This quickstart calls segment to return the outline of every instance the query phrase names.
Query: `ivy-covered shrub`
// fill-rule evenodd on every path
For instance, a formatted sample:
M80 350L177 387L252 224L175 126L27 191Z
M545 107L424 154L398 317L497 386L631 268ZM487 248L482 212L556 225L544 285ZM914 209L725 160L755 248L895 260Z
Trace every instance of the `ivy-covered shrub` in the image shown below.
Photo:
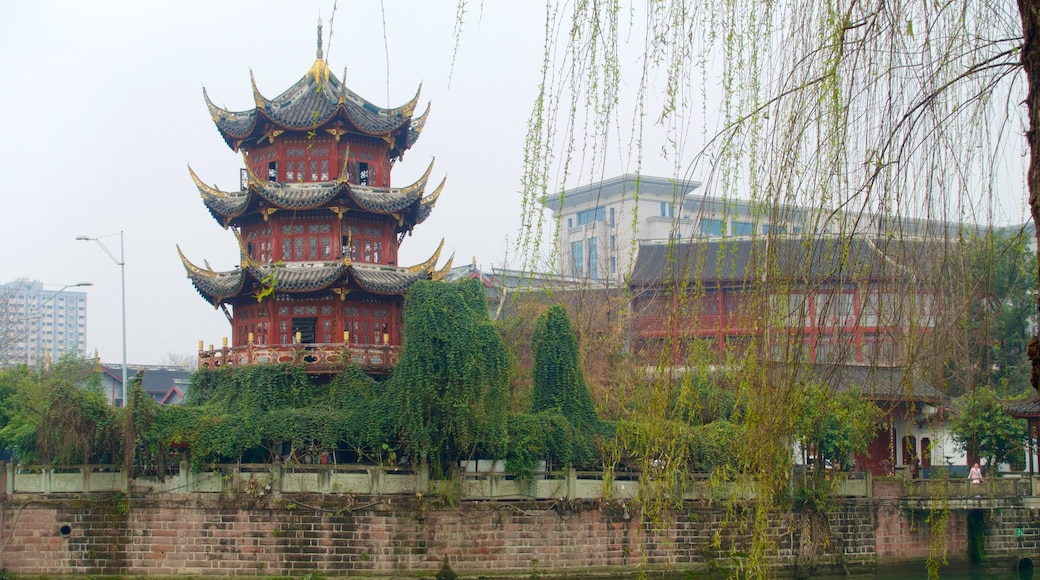
M406 299L404 311L404 344L395 372L388 386L392 394L391 402L404 455L414 461L428 459L436 476L441 476L461 459L472 457L479 451L494 457L505 452L508 403L509 361L502 341L488 317L483 286L473 279L450 284L421 281L412 286Z
M736 466L736 455L735 450L741 430L741 425L725 420L718 420L706 424L692 427L689 431L690 459L690 468L695 471L708 472L719 466Z
M532 348L534 364L531 413L553 410L559 411L578 432L588 437L603 433L603 425L597 414L590 394L586 385L579 361L577 340L572 330L570 322L562 305L553 305L540 316L532 340Z
M100 389L100 374L95 365L74 357L65 357L51 367L31 368L21 365L0 371L0 445L7 450L17 450L17 459L23 463L61 464L91 462L112 462L121 459L122 443L119 409L111 408Z
M551 468L558 468L571 464L588 465L594 460L594 453L589 439L578 432L558 410L546 410L538 413L510 415L508 423L509 443L505 457L507 471L523 476L531 473L542 460Z
M229 461L275 461L281 459L285 444L293 451L315 446L323 450L343 448L353 449L359 457L376 454L391 437L389 426L393 411L388 406L384 387L355 366L328 381L308 376L301 367L289 365L253 365L198 371L193 375L187 403L183 409L163 408L149 436L173 446L182 445L190 448L194 464Z

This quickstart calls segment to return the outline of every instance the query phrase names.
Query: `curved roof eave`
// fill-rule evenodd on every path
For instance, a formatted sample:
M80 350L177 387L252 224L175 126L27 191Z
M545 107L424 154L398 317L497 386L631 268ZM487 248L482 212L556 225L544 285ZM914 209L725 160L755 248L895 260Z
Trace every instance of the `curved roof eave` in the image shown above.
M407 133L406 144L406 148L410 149L419 138L427 120L431 107L431 103L428 102L425 111L418 117L412 117Z
M254 277L266 285L279 292L290 293L312 292L326 289L331 287L342 279L348 268L347 264L341 261L302 265L259 264L252 261L247 263L246 270Z
M191 177L199 192L204 204L217 222L227 229L231 220L244 214L249 206L251 198L248 192L225 192L215 187L205 185L189 165L188 169Z
M432 172L434 160L432 160L426 171L416 182L401 188L378 188L363 186L351 185L348 191L349 197L362 209L375 213L388 214L398 214L410 208L422 199L422 194ZM403 217L399 217L399 222L403 222Z
M178 244L177 252L192 282L198 293L215 307L218 307L220 303L228 299L239 295L245 286L245 273L239 269L228 272L216 272L208 268L201 268L193 264L186 258Z
M256 109L236 112L224 109L215 105L208 96L207 90L203 86L203 96L212 119L228 146L236 152L240 143L253 134L257 126L257 120Z
M423 223L430 215L446 183L446 178L445 176L433 192L421 199L419 209L416 215L415 224Z
M353 282L362 289L372 294L387 295L404 295L417 280L428 277L428 273L416 272L408 272L407 270L352 264L350 270Z

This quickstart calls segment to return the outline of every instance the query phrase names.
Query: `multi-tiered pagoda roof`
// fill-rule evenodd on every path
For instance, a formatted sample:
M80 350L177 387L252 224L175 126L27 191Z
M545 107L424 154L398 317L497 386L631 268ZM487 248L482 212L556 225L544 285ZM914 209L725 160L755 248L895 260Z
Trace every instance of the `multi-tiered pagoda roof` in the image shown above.
M380 108L349 89L329 68L322 55L320 26L316 61L299 80L272 100L262 95L250 73L255 107L235 112L216 106L204 88L203 95L216 128L231 150L242 153L244 163L238 191L226 191L206 184L189 166L189 172L208 211L223 228L234 230L240 250L239 265L224 272L196 265L178 251L188 275L199 294L215 307L223 307L234 328L233 349L267 345L319 343L323 346L396 348L400 343L400 316L403 296L418 279L442 279L452 263L436 268L444 241L427 261L407 267L397 265L397 250L404 237L431 215L445 181L428 190L433 161L418 180L401 188L390 186L390 170L418 140L429 111L413 117L420 92L401 107Z

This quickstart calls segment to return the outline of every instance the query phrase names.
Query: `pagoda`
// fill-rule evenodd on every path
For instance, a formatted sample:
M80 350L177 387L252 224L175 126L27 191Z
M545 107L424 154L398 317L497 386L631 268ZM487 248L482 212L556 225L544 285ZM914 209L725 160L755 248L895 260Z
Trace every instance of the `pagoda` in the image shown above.
M262 97L251 74L255 108L234 113L212 104L204 88L202 92L215 125L230 149L243 154L239 191L224 191L207 185L188 167L206 208L220 225L234 232L240 248L240 265L227 272L193 265L177 247L188 276L201 296L226 315L232 327L231 345L226 337L221 348L199 346L200 368L280 362L302 364L309 374L334 373L353 362L372 374L385 373L394 367L401 342L403 296L418 279L443 279L452 263L435 268L444 241L427 261L404 268L398 264L398 249L405 236L429 216L445 182L426 192L432 164L417 182L398 188L391 187L391 170L418 138L430 109L413 118L418 92L408 104L392 109L380 108L356 94L331 72L322 54L321 28L319 24L317 58L305 75L275 99Z

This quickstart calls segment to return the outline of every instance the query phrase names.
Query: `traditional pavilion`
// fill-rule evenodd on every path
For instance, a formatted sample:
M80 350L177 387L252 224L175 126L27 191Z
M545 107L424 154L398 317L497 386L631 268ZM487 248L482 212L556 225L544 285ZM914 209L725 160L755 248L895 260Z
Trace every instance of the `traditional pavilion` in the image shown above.
M445 182L426 192L432 164L418 181L405 187L391 188L391 170L418 138L430 107L420 117L412 117L419 94L405 105L391 109L380 108L356 94L331 72L322 54L321 28L319 24L317 60L301 79L273 100L263 97L253 81L255 108L235 113L214 105L203 91L212 119L229 148L244 155L239 191L223 191L207 185L188 167L206 208L220 225L233 231L240 245L241 265L227 272L194 265L177 248L190 279L201 296L225 313L232 326L231 345L205 350L200 342L200 368L275 362L300 363L312 374L336 372L347 363L357 363L373 374L393 369L401 339L403 297L418 279L443 279L452 263L435 268L443 243L426 262L408 267L398 265L398 249L406 234L429 216Z

